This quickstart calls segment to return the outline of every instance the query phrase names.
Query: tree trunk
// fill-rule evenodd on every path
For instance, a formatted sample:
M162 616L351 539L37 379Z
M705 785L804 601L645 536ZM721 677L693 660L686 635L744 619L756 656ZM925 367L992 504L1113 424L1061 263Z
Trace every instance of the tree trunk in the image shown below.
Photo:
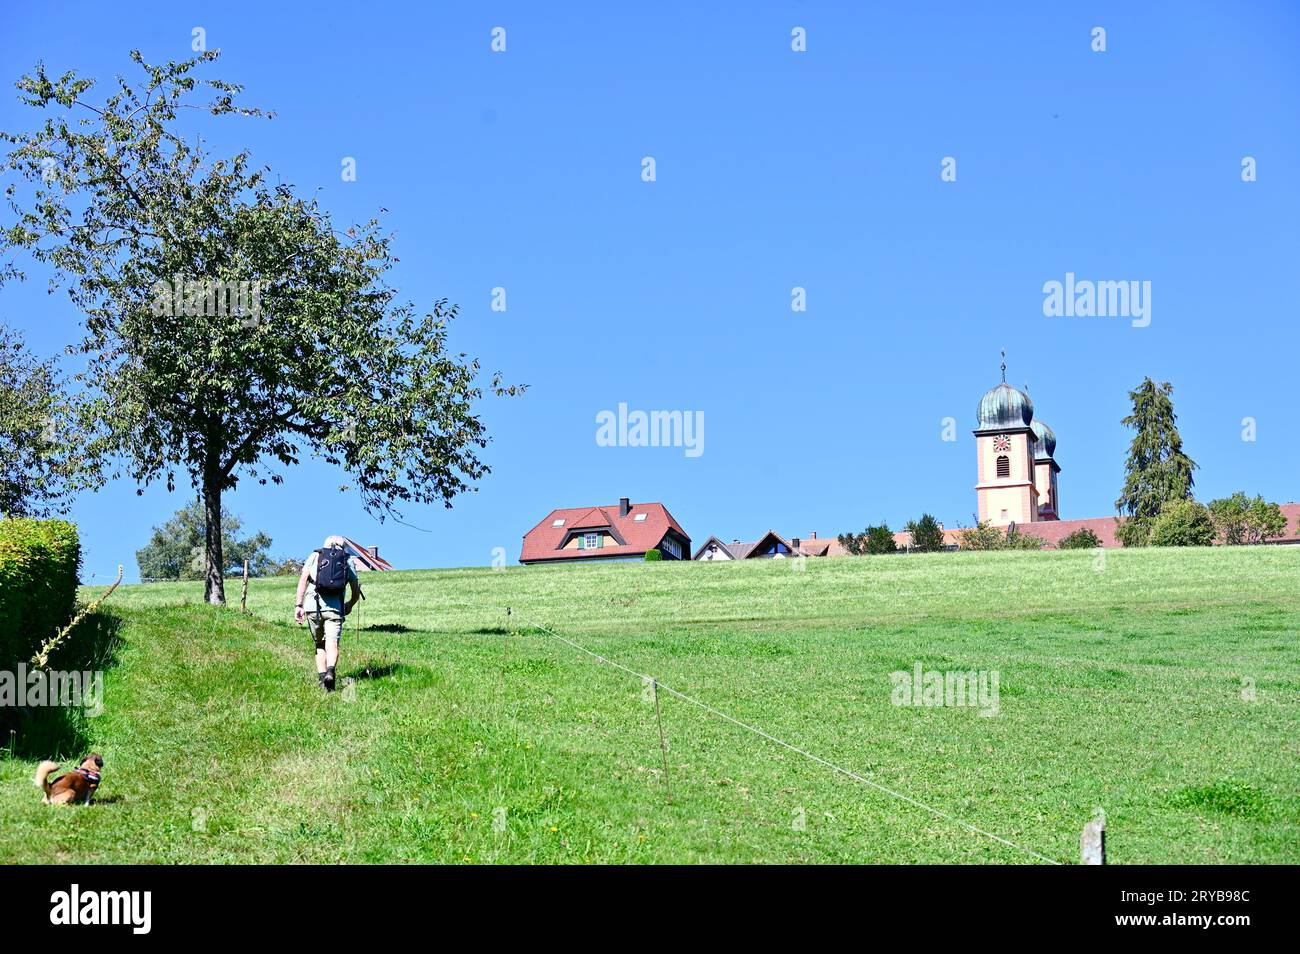
M205 558L204 562L205 586L205 602L214 605L225 605L224 580L223 572L224 560L222 549L221 500L221 488L219 478L208 477L204 480L203 494L205 513Z

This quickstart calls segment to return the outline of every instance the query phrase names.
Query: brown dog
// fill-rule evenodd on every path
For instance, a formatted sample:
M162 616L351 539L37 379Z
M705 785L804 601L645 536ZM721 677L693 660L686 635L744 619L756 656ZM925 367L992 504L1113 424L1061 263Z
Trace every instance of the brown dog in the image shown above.
M103 757L93 752L82 760L78 768L57 778L53 782L49 781L49 775L59 769L58 763L44 760L37 768L34 779L35 784L45 792L44 804L65 804L76 803L89 804L100 783L103 764Z

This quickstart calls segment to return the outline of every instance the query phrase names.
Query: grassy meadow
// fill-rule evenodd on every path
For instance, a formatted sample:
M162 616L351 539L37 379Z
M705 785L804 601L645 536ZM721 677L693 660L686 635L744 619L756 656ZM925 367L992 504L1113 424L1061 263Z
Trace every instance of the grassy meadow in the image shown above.
M1300 852L1300 549L1262 547L1177 550L946 554L794 561L633 564L396 572L363 576L368 601L349 619L339 673L353 683L328 697L316 687L309 637L291 621L293 578L252 582L247 616L238 611L239 584L230 585L231 610L203 606L198 583L123 587L91 624L112 633L104 714L78 722L57 753L19 750L0 762L0 862L1018 863L1036 858L848 778L664 692L660 696L672 798L668 800L656 716L640 681L544 633L542 626L809 752L1052 860L1076 862L1082 825L1104 809L1110 863L1298 863ZM997 671L1000 710L892 705L891 671ZM99 803L84 810L42 806L30 775L43 754L69 759L86 747L106 757Z

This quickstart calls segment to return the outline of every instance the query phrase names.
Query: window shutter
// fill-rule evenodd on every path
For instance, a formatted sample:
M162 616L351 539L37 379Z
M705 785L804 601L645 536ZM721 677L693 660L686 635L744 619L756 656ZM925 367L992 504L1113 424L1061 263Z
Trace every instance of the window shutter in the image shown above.
M602 534L596 534L596 548L602 548L604 535Z
M578 536L578 549L585 549L585 536Z

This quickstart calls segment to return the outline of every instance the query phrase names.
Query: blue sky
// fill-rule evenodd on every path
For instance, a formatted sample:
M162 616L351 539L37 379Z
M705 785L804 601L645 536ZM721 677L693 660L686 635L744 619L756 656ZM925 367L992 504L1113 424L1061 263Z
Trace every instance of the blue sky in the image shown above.
M1123 479L1126 393L1146 375L1170 382L1202 499L1242 489L1284 502L1298 498L1296 277L1300 277L1300 11L1291 3L925 4L759 3L713 11L691 4L227 3L197 12L175 3L67 4L54 29L47 11L28 5L8 10L0 45L6 85L37 61L104 79L127 71L133 46L152 61L187 58L195 26L224 56L207 74L246 84L246 102L276 110L273 122L227 118L204 127L219 152L244 147L345 224L386 209L401 264L393 280L417 305L445 296L463 307L453 343L531 390L522 398L484 400L492 473L452 508L411 508L403 518L420 529L370 519L328 465L310 462L288 472L283 487L241 486L227 501L249 526L271 534L276 555L302 555L335 530L374 544L399 567L489 564L496 546L516 560L522 534L552 508L618 500L662 500L693 537L754 538L766 529L827 536L883 519L896 526L928 509L950 526L973 519L975 403L998 379L998 350L1058 437L1063 517L1110 515ZM134 552L189 493L117 483L76 502L88 580L134 564ZM595 415L619 406L704 412L704 454L689 458L682 448L598 447ZM1043 284L1070 272L1082 279L1151 281L1151 320L1043 316ZM47 355L78 337L78 315L32 271L28 284L0 289L0 315ZM30 128L36 115L0 94L0 129ZM943 157L957 159L957 181L940 181ZM1241 181L1244 156L1256 158L1258 181ZM793 287L807 289L807 311L791 311ZM806 29L807 52L791 51L792 28ZM356 158L356 182L341 181L342 158ZM491 310L492 288L506 288L506 312ZM943 418L957 419L958 440L942 441ZM1257 440L1242 441L1242 418L1256 418ZM1090 49L1095 26L1106 28L1106 52ZM657 181L641 180L644 156L655 158ZM506 52L489 47L496 26L506 28Z

